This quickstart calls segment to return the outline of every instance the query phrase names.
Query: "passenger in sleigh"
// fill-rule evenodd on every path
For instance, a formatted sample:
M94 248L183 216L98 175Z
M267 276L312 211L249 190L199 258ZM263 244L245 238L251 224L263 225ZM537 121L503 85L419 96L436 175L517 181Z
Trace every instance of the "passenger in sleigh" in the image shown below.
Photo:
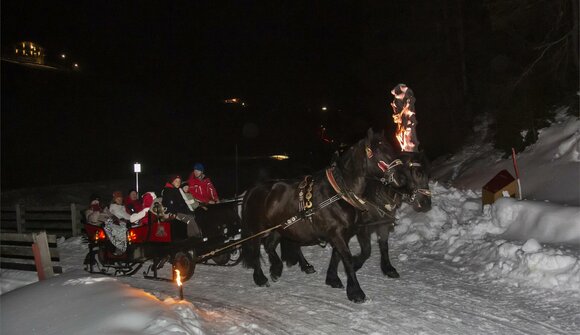
M109 207L109 210L115 217L121 225L125 225L130 222L130 214L126 210L123 204L123 195L120 190L113 193L112 201Z
M107 219L111 217L111 213L110 213L108 208L101 205L99 195L93 194L90 198L89 208L85 212L86 222L90 224L98 226L105 222Z
M186 202L186 199L181 188L181 177L178 175L172 175L162 191L162 203L169 213L175 217L174 224L172 227L172 234L174 238L180 239L193 236L200 237L201 233L195 219L193 211Z
M219 202L218 194L213 184L210 179L204 173L204 166L200 163L195 163L193 172L190 175L188 180L189 190L193 197L203 204L214 204Z
M125 209L128 214L132 214L140 212L143 208L143 205L139 198L137 191L135 189L131 189L128 193L124 200Z
M160 220L170 219L169 217L165 217L165 213L161 213L154 209L155 203L159 200L154 192L148 192L143 195L142 205L142 209L140 211L130 215L130 222L134 225L139 226L149 224L150 217L149 212L152 211L154 215L158 216Z
M185 202L190 210L192 212L196 210L200 205L199 201L195 199L191 193L189 191L190 188L188 182L183 182L180 189L182 197L183 197Z

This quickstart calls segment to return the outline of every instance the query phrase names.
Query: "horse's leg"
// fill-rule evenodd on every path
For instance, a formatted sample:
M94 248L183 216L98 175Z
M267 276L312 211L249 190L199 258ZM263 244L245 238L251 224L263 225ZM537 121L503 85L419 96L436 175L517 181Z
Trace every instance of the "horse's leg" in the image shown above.
M332 252L331 261L330 259L328 270L327 268L326 284L334 288L345 288L337 273L337 270L340 259L339 254L333 246Z
M278 246L281 237L279 233L274 232L264 239L264 247L269 259L270 265L270 278L275 282L278 280L282 273L283 268L283 264L281 260L276 251L276 247Z
M281 249L281 255L282 261L285 261L287 266L289 267L299 263L302 271L308 274L316 272L313 266L309 264L302 253L301 248L299 244L291 240L282 238L280 243Z
M347 277L347 295L348 299L354 302L359 303L363 303L366 297L365 294L361 288L357 278L354 270L353 265L352 255L345 239L343 236L336 236L332 238L333 246L341 257L343 264Z
M390 231L394 228L392 223L387 223L385 224L378 225L377 230L378 240L379 246L381 253L381 269L383 274L391 278L399 278L400 276L396 269L391 264L389 256L388 239Z
M260 239L254 238L242 244L242 252L241 256L243 260L243 263L246 268L251 268L254 270L253 275L254 282L259 286L269 286L268 281L263 272L261 268L260 257Z
M298 245L298 255L299 259L298 261L300 265L301 270L307 274L311 274L316 272L316 271L312 265L307 261L302 252L300 247Z
M361 249L361 253L359 255L353 256L353 267L355 271L358 271L363 265L370 257L371 253L371 230L367 227L360 227L356 236L359 243Z

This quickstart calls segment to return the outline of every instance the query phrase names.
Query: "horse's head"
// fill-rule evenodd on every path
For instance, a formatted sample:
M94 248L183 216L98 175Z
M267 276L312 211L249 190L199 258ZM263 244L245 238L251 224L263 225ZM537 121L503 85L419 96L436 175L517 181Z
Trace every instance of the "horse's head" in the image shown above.
M407 202L412 205L414 210L420 212L425 212L431 210L431 193L429 189L429 184L428 161L426 157L423 153L403 153L400 157L402 164L402 168L397 171L400 175L401 184L398 190L404 195L403 199Z
M400 171L402 168L403 163L397 156L393 148L386 139L383 133L379 134L373 133L371 129L369 129L365 141L365 151L367 163L365 172L367 179L378 180L385 184L393 185L398 187L403 185L404 181L404 176Z
M363 195L366 201L367 201L373 205L369 208L375 207L377 211L393 212L400 207L404 199L404 194L397 189L383 182L375 180L371 180L366 185L365 191Z

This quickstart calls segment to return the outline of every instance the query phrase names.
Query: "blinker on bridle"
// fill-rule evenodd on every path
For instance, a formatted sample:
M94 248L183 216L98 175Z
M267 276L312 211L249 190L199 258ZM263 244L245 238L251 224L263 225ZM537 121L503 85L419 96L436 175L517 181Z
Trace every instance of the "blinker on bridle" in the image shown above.
M379 179L383 184L387 183L388 184L393 184L396 186L400 186L398 182L394 176L394 167L404 164L400 159L394 159L391 163L387 163L381 159L377 163L378 168L385 174L385 177ZM368 159L371 159L375 156L371 148L367 146L365 149Z

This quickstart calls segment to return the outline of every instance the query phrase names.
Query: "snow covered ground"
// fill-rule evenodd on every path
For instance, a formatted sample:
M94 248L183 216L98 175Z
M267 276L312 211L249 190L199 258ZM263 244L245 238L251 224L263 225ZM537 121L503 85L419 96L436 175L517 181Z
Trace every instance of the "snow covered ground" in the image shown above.
M296 267L285 269L282 278L268 288L255 287L250 271L239 266L227 267L199 265L192 279L184 284L186 301L176 301L177 289L173 283L146 280L138 276L115 279L84 273L81 265L86 247L79 238L60 242L65 274L46 282L15 288L34 281L33 274L14 271L1 271L1 334L343 334L580 334L580 210L578 193L580 189L580 120L560 112L555 123L541 132L539 142L519 155L525 197L530 200L501 199L492 206L481 207L481 186L502 168L511 169L511 159L503 160L485 144L473 142L465 150L437 166L436 175L445 182L432 181L433 207L428 213L417 213L405 205L397 214L398 224L390 240L392 262L402 276L398 279L385 278L380 271L378 247L374 247L371 258L358 273L360 283L368 298L364 304L354 304L347 300L344 290L330 288L324 284L326 266L330 258L331 248L304 247L305 255L319 272L311 275L304 274ZM355 254L359 248L354 240L350 245Z

